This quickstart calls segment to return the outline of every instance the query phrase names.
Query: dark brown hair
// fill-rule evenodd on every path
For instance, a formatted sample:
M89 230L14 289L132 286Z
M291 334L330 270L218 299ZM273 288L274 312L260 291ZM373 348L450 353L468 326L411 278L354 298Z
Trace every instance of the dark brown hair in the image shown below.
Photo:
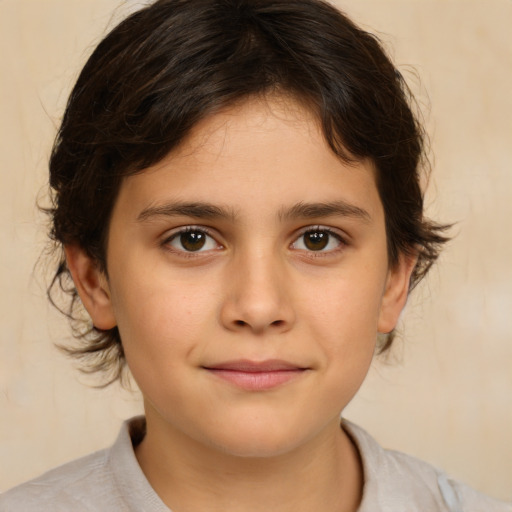
M247 97L276 93L289 95L304 103L318 116L325 138L332 150L347 162L369 157L377 168L377 185L384 208L390 265L396 264L401 253L418 253L418 262L411 278L411 288L424 276L437 257L441 244L447 240L442 234L445 227L424 219L420 172L425 167L423 130L412 110L410 93L400 73L393 66L377 38L354 25L347 17L323 0L160 0L126 18L101 41L85 65L70 96L50 159L50 183L53 199L51 236L59 245L78 244L106 271L106 235L111 212L123 178L156 163L179 145L199 120ZM74 333L81 343L68 351L83 358L89 370L108 371L110 382L121 376L125 361L118 329L104 331L74 323ZM62 253L60 263L48 293L52 299L56 284L71 296L71 303L65 311L73 320L80 304ZM393 339L390 335L380 350L388 349Z

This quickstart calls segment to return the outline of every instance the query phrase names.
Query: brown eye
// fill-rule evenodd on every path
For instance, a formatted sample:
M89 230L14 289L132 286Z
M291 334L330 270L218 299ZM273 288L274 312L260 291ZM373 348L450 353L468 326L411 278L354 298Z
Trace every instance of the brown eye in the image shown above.
M215 240L203 230L197 229L187 229L177 233L170 238L166 243L172 247L175 250L183 252L200 252L214 249L219 247Z
M206 237L205 233L198 231L191 231L180 234L180 242L183 248L189 251L197 251L203 248L206 242Z
M302 251L315 252L323 252L325 253L334 251L343 245L343 240L338 234L327 228L317 227L319 228L310 229L302 233L294 242L291 247Z
M326 248L329 242L330 237L329 233L320 231L310 231L303 234L304 240L304 245L310 250L314 251L318 251L322 250Z

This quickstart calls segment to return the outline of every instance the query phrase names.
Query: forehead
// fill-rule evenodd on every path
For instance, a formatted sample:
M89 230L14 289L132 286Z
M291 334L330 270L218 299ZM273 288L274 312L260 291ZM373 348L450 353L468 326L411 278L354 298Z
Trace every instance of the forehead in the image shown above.
M121 188L119 201L140 209L152 204L156 205L170 200L195 201L229 205L233 212L280 210L290 204L344 201L355 205L359 204L373 216L378 216L382 208L376 187L374 166L367 160L348 165L335 155L326 142L315 115L300 103L284 97L269 97L264 99L250 99L210 116L198 123L181 145L157 164L125 180Z
M302 103L284 94L244 98L232 105L222 108L216 113L206 117L196 124L180 146L169 154L170 159L205 154L209 151L218 152L233 151L242 144L245 150L249 149L245 142L252 147L259 143L268 143L265 139L265 135L275 136L275 132L280 132L280 142L291 141L299 136L304 140L309 140L317 145L322 137L316 114ZM282 147L282 151L286 152L286 147ZM230 144L236 140L235 145Z

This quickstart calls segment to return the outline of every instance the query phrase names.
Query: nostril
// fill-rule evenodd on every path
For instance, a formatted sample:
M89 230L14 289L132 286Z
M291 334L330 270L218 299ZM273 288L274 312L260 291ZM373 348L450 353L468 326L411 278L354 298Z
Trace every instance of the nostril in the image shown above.
M249 326L250 325L248 322L241 320L235 320L234 323L236 326L241 327ZM272 322L271 321L270 325L276 327L280 327L285 324L285 321L281 320L276 320Z

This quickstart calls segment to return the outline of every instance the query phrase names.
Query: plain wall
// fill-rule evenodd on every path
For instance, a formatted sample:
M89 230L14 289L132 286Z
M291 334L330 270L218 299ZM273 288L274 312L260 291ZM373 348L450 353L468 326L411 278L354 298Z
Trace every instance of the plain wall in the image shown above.
M512 30L512 0L341 0L336 3L363 25L381 36L425 108L435 159L427 196L430 215L445 222L456 222L455 237L428 279L411 297L400 327L402 334L389 361L376 361L364 386L344 414L369 430L384 446L406 451L439 466L482 491L512 501ZM0 490L4 490L51 467L112 443L122 420L141 411L138 395L113 387L103 390L90 389L85 379L53 345L69 338L67 322L46 303L45 288L46 259L38 260L46 245L45 220L35 206L36 197L45 197L49 151L69 90L81 66L108 27L138 3L118 0L4 0L0 2L0 408ZM419 87L411 67L422 77Z

